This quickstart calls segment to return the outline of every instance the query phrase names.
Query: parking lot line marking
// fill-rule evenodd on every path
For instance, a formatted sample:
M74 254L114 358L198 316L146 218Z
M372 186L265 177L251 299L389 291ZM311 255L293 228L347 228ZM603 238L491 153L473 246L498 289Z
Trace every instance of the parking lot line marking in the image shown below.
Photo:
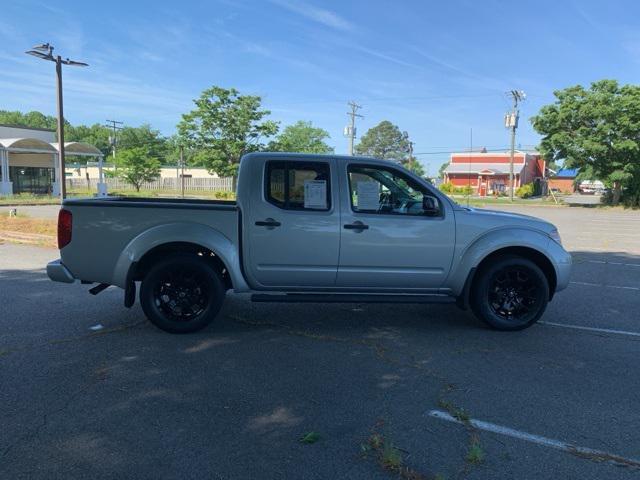
M543 321L539 321L538 323L551 326L562 327L572 329L589 331L601 333L606 333L640 337L640 333L636 332L625 331L619 330L602 328L581 326L577 325L566 324L551 322Z
M621 286L609 285L600 284L585 282L570 282L570 284L586 286L601 287L624 289L638 291L640 290L640 287Z
M629 467L640 468L640 460L624 457L606 452L585 447L578 446L558 440L522 431L480 420L471 419L467 422L476 429L490 432L511 437L539 445L559 450L596 461L608 461L620 465ZM466 423L457 419L448 413L440 410L431 410L427 414L434 418L463 425Z
M636 267L640 267L640 264L634 263L615 262L602 260L586 260L587 263L605 264L609 265L626 266Z

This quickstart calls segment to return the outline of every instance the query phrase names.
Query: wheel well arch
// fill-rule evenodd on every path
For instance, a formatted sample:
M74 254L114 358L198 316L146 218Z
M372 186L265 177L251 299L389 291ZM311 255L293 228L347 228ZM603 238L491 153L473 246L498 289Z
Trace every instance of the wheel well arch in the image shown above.
M230 290L233 286L229 271L223 260L213 251L208 248L196 243L188 242L169 242L155 247L146 252L140 259L131 266L131 279L134 281L142 280L146 274L158 259L174 253L186 253L196 255L212 265L221 275L226 288Z
M505 255L516 255L528 259L537 265L542 271L547 279L549 286L549 300L551 300L555 292L557 284L557 277L555 269L548 257L538 250L529 247L516 246L506 247L493 251L482 259L473 272L473 278L471 278L471 288L476 280L480 271L494 260Z

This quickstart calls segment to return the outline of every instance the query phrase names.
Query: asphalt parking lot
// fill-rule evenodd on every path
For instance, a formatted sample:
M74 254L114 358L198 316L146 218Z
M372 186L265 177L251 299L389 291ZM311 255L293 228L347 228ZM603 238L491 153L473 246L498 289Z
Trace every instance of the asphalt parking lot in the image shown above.
M546 218L558 226L566 248L574 254L575 269L570 286L554 298L540 324L520 333L488 331L469 314L447 305L333 305L251 304L245 296L229 295L219 321L203 332L182 337L163 333L146 322L137 303L130 311L122 307L122 291L109 289L95 298L87 294L88 286L56 284L48 280L42 268L58 251L10 244L0 245L0 417L0 478L213 478L379 479L399 477L380 465L378 440L401 456L405 478L530 479L631 479L640 474L640 212L576 208L512 207L513 211ZM312 443L300 443L300 437L314 431L320 438Z

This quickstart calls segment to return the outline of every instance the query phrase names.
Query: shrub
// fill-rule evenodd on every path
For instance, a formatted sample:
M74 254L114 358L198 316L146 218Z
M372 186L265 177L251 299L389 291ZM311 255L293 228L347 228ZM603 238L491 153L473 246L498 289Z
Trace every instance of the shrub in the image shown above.
M454 185L450 182L446 182L448 183L444 183L440 184L439 188L443 193L447 193L448 194L453 193L454 189L455 189Z
M523 185L517 189L516 190L515 194L520 198L524 199L533 196L535 189L535 187L533 183L529 183L524 185Z
M473 194L473 189L471 186L467 185L466 186L460 187L456 189L456 193L458 193L462 195L469 196Z

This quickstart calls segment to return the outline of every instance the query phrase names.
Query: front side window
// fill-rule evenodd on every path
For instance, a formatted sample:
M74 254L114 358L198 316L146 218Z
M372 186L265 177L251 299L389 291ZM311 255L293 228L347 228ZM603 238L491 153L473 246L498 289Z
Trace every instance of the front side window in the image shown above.
M367 213L413 215L441 216L441 207L439 201L429 190L401 172L386 167L349 165L348 170L351 205L354 212Z
M265 192L266 200L280 208L292 210L316 210L325 211L331 209L330 182L330 168L328 163L295 162L289 161L271 161L266 164L266 179Z

